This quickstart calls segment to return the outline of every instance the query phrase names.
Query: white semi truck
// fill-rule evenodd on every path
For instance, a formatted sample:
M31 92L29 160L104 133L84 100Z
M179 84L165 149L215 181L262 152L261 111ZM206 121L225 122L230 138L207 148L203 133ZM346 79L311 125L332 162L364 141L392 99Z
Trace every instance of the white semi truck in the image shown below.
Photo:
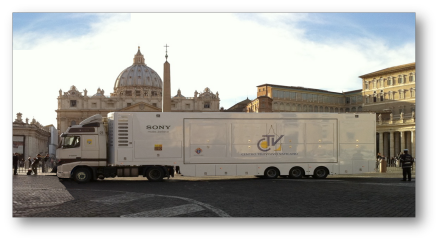
M84 120L78 125L72 125L61 136L61 141L57 153L57 177L62 178L72 178L80 183L110 177L131 177L144 176L150 181L161 181L165 177L174 176L174 167L179 166L181 173L186 176L261 176L272 179L281 176L296 178L311 176L315 178L325 178L330 174L352 174L376 171L375 151L376 147L375 123L375 114L369 113L256 113L189 113L111 112L106 119L97 114Z

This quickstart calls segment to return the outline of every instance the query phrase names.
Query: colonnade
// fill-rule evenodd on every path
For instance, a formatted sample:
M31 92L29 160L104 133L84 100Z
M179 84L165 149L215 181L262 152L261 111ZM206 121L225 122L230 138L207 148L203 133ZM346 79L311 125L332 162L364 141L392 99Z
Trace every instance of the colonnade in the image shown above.
M381 155L385 157L389 157L398 156L404 149L408 149L410 154L414 157L416 156L416 147L415 130L404 130L400 131L377 131L378 137L377 148L378 148L377 152L383 154Z

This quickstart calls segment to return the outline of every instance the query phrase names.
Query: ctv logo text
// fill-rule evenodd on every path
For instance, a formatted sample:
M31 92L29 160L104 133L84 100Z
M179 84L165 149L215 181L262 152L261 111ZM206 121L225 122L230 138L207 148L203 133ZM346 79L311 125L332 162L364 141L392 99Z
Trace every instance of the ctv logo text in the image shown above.
M263 138L258 141L257 145L258 149L264 152L271 150L272 149L268 146L275 146L284 136L285 135L281 135L276 141L275 139L275 135L262 135ZM281 145L277 150L276 151L281 149Z

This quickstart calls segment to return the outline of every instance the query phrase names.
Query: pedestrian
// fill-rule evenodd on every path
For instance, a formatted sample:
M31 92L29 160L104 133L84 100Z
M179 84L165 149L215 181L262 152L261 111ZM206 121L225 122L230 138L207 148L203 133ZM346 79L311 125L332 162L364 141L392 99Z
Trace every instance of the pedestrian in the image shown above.
M180 167L178 166L176 166L176 172L177 174L181 174L180 171Z
M408 181L411 181L411 170L414 160L412 156L408 153L408 149L404 149L403 155L402 153L399 158L402 168L403 173L403 177L402 181L406 181L408 178Z
M18 153L14 153L13 156L13 165L14 173L12 174L17 175L18 175L17 171L18 167Z
M42 172L47 172L48 164L47 165L49 158L50 160L49 154L45 154L47 155L43 158L42 167Z
M41 155L39 154L37 154L36 158L35 158L33 163L32 164L32 170L35 176L36 174L37 176L37 169L39 165L39 163L41 159Z
M57 173L57 165L56 161L52 160L53 164L52 162L53 166L53 169L52 167L51 173Z

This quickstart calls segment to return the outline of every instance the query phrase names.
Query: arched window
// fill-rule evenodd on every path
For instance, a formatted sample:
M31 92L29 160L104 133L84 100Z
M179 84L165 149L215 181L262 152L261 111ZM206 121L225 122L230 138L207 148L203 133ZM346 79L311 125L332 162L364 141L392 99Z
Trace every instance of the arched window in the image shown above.
M359 106L358 108L358 112L361 112L362 110L362 106Z
M74 125L76 125L76 121L74 120L71 121L71 126Z
M332 107L330 107L330 113L334 113L334 108Z
M356 107L352 107L351 110L351 112L356 112Z
M314 106L314 112L318 112L318 107L316 106Z
M301 105L298 105L297 107L297 111L301 112L302 110Z
M313 112L313 108L310 104L308 107L308 112Z
M324 110L324 112L329 112L329 108L327 107L325 107Z
M350 110L351 109L347 108L346 107L345 112L350 112Z
M324 111L322 106L320 106L320 108L319 112L323 112Z

